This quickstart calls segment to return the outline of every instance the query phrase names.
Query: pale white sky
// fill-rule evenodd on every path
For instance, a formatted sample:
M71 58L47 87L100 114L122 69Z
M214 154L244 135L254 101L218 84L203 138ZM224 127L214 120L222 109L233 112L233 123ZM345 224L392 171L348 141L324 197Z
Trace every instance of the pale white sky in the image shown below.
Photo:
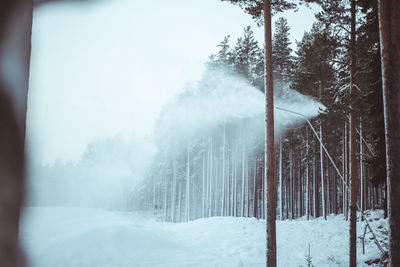
M78 160L90 141L116 135L129 136L133 134L143 136L151 134L154 121L164 105L180 92L185 84L199 79L209 55L216 51L216 45L227 35L231 35L232 45L242 33L245 26L251 25L259 42L262 42L262 28L258 28L249 16L238 7L218 0L148 0L144 1L128 0L106 0L90 5L53 4L41 7L35 11L34 15L31 72L28 106L27 137L33 160L44 163L51 163L59 159L63 161ZM288 18L292 40L300 40L305 30L309 30L314 19L313 11L302 7L299 13L287 12L281 15Z

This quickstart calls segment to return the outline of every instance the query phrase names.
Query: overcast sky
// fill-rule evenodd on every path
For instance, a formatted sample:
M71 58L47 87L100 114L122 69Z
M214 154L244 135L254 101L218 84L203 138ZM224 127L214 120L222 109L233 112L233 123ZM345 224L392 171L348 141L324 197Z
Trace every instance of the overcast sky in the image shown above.
M31 72L28 106L27 137L32 152L30 158L43 163L52 163L58 159L64 161L78 161L90 141L116 135L127 137L132 135L143 136L151 135L153 124L163 106L182 90L184 85L199 79L209 55L216 51L216 45L227 35L231 35L232 45L242 33L245 26L251 25L258 41L262 44L263 28L258 28L248 15L236 6L217 0L148 0L144 1L128 0L103 0L96 4L73 5L69 4L51 4L38 8L34 13ZM292 41L300 40L305 30L309 30L314 20L313 11L302 7L298 13L288 12L280 14L288 19Z

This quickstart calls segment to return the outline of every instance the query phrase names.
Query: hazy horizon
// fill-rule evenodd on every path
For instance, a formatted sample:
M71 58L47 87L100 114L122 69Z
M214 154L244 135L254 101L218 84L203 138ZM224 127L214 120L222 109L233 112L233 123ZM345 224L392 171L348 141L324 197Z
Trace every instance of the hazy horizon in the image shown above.
M195 82L200 78L209 55L216 52L218 43L227 35L231 35L231 46L234 46L237 38L242 35L243 29L248 25L252 26L256 38L262 47L263 31L239 7L215 0L199 1L159 1L155 0L143 2L121 0L116 2L106 1L86 5L58 4L48 5L35 10L34 18L30 87L29 92L27 126L27 138L33 161L43 163L51 164L57 161L66 162L79 160L90 142L116 136L127 138L131 136L148 137L152 135L153 125L160 111L166 104L183 90L185 84ZM295 48L295 39L300 40L305 30L309 30L314 19L311 9L302 7L298 13L288 12L278 15L286 17L291 28L292 47Z

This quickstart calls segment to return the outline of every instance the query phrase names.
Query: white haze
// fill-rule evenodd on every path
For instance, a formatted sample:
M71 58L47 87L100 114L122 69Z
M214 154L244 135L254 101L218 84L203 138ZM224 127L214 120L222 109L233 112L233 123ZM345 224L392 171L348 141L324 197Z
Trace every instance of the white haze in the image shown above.
M180 92L185 83L199 79L209 55L216 52L218 43L227 35L231 35L231 47L235 45L236 39L243 34L244 27L251 25L256 39L262 44L263 37L263 27L257 27L252 18L237 6L218 0L100 0L85 4L71 4L61 3L44 5L34 10L31 67L27 119L27 137L33 152L33 160L43 163L54 163L58 158L63 162L78 161L91 141L119 134L127 136L132 134L143 135L151 134L155 118L165 104ZM278 14L287 18L291 31L292 48L295 49L295 39L300 40L305 30L309 30L314 20L313 10L301 7L299 13L290 11Z
M188 86L184 92L162 110L159 121L159 126L155 135L161 135L159 139L166 139L168 133L175 135L175 139L187 139L200 130L210 128L240 119L258 117L260 121L256 124L262 125L265 120L265 96L261 91L254 87L246 80L225 70L215 70L206 72L201 81L193 85ZM320 109L324 108L322 104L313 98L306 96L288 88L288 86L281 83L275 83L274 105L283 108L303 114L307 118L311 118L317 116ZM279 135L283 131L292 125L304 121L304 117L283 111L275 109L275 132ZM256 130L264 131L263 125Z
M49 206L70 206L93 207L116 209L126 208L128 204L127 201L132 190L135 185L141 182L157 150L151 141L145 138L134 136L127 138L120 136L96 141L89 144L87 149L79 162L70 162L66 164L59 161L52 165L36 165L31 168L31 178L29 181L29 205Z
M115 137L91 143L79 162L66 164L58 163L51 166L38 166L33 169L31 183L31 205L62 205L100 207L126 209L129 205L128 201L131 197L133 187L144 179L153 159L157 152L156 146L152 140L135 136L129 138ZM187 141L200 132L206 132L224 124L234 122L240 119L251 119L249 139L254 137L263 140L265 113L265 96L261 91L255 88L247 81L226 71L206 71L201 81L186 87L182 94L168 104L161 112L154 135L157 145L164 149L162 143L187 145ZM323 106L316 100L276 84L275 105L304 114L308 118L315 117ZM285 129L298 123L304 122L304 118L279 110L275 110L275 129L277 134L281 134Z
M200 127L207 129L224 122L258 115L260 119L256 128L263 134L263 124L264 96L246 82L234 76L223 77L218 73L201 80L209 84L209 90L199 92L199 86L205 89L205 84L193 83L186 92L182 90L185 83L200 79L204 63L225 35L231 34L232 46L247 25L252 25L257 40L262 41L262 28L257 28L251 17L236 6L217 0L184 1L180 0L162 1L111 0L107 1L94 1L94 5L49 4L35 10L34 14L30 82L27 118L27 145L29 149L30 173L30 204L52 205L121 206L121 201L131 192L131 188L145 177L146 171L157 151L153 139L147 136L167 137L167 127L174 127L176 140L187 138ZM302 13L287 12L294 39L299 39L305 30L309 29L313 21L312 11L304 8ZM300 104L302 97L294 97L295 93L290 92L293 101L282 106L296 108L296 101ZM276 123L293 122L299 119L277 114L281 119ZM157 125L157 132L152 132L158 115L158 122L167 126ZM310 105L310 116L315 115L314 106ZM307 20L297 21L306 14Z

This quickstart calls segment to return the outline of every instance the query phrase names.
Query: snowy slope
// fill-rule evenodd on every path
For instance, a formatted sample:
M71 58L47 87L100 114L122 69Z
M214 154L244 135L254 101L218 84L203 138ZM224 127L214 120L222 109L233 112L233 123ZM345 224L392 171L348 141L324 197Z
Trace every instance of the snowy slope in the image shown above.
M176 266L265 266L265 221L248 218L218 217L202 219L187 223L175 224L158 222L128 213L91 209L67 208L26 208L22 229L22 240L32 267L91 267ZM278 266L306 266L307 246L310 242L313 266L348 266L348 226L341 216L330 216L326 222L320 219L309 221L302 220L277 222L278 240ZM358 247L360 267L366 259L379 256L379 252L373 243L367 237L366 255L362 255L360 242ZM371 223L376 227L381 224L383 230L387 228L387 224L380 214L375 213L376 220ZM362 234L363 222L358 227L358 235Z

